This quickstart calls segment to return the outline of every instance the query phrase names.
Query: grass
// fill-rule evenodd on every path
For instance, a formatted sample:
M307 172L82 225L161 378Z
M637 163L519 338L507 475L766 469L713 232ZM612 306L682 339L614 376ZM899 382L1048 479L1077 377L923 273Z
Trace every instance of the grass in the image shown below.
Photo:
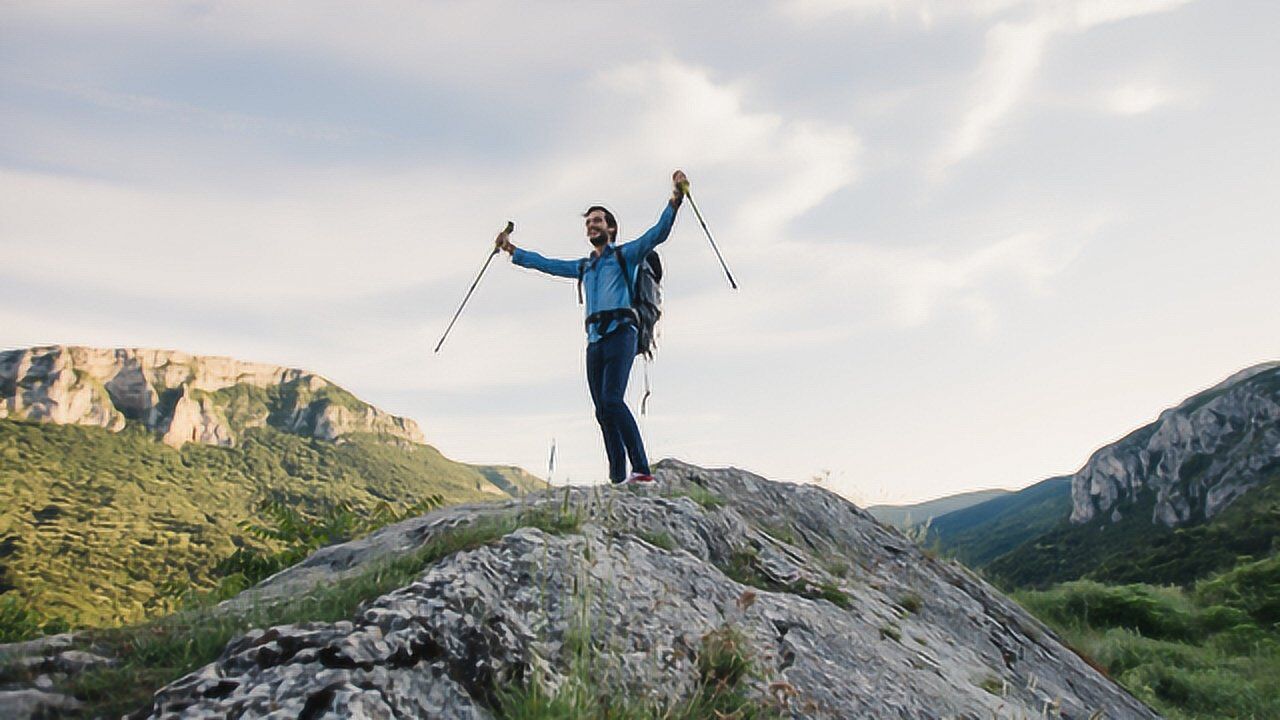
M811 599L819 599L826 600L844 609L850 609L853 603L850 597L834 583L827 582L813 583L802 579L794 583L786 584L777 582L760 573L756 566L756 553L748 551L738 551L733 554L728 562L720 568L728 577L738 583L769 591L790 593Z
M1249 718L1280 717L1280 621L1277 610L1280 593L1280 554L1263 560L1243 562L1236 567L1186 589L1137 584L1113 586L1091 581L1065 583L1044 591L1023 591L1014 597L1058 633L1074 650L1165 716L1172 719Z
M712 511L725 505L725 501L720 496L698 485L690 484L687 488L673 492L668 497L687 497L708 511Z
M898 598L896 602L899 606L908 613L913 614L918 613L923 606L923 602L919 595L913 592L908 592Z
M989 675L982 679L977 685L990 694L1000 697L1006 696L1006 686L1004 681L993 675Z
M222 581L217 566L239 550L267 555L284 549L279 542L255 536L243 526L268 524L261 509L275 502L315 517L342 506L362 517L372 516L382 506L399 515L424 498L439 494L448 503L501 499L486 474L508 471L453 463L429 446L400 447L356 437L340 444L295 436L267 427L246 429L233 449L187 443L180 451L157 442L153 434L135 422L116 434L101 428L4 420L0 420L0 590L10 607L0 609L0 638L18 640L67 629L120 626L168 615L181 608L187 592L210 592ZM246 399L244 414L259 406ZM507 487L521 487L513 474Z
M81 642L119 660L118 666L91 670L73 678L66 690L86 703L84 717L118 716L146 705L156 689L216 659L229 641L252 628L303 622L328 622L351 618L363 602L409 584L421 574L423 568L451 554L491 544L519 527L536 527L554 535L577 531L581 520L578 514L534 509L515 516L484 519L443 532L413 553L377 564L361 574L283 601L262 604L241 612L221 612L208 608L196 609L136 626L85 632Z
M772 537L777 540L794 546L798 545L796 537L793 528L788 524L782 523L763 524L764 531Z
M671 535L665 531L638 531L637 536L654 546L669 551L675 550L677 546Z
M694 691L689 697L665 703L614 693L598 674L604 665L597 657L598 650L592 643L589 633L579 632L566 639L565 650L571 654L568 677L557 692L548 692L536 678L518 689L499 692L495 715L504 720L564 720L573 719L614 720L780 720L783 716L778 709L750 696L749 680L760 675L751 660L751 650L741 633L731 626L725 625L704 635L696 657L698 680Z

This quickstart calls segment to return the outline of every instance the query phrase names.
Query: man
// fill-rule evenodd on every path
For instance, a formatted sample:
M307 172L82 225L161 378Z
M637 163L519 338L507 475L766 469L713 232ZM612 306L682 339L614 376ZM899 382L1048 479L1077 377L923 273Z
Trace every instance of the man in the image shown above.
M593 206L584 214L586 235L593 248L589 256L576 260L550 259L513 245L507 232L500 233L495 242L497 247L509 253L514 263L555 276L579 279L586 296L586 330L588 337L586 356L587 377L596 417L602 431L612 483L650 484L654 482L638 427L623 399L637 347L636 317L631 305L631 293L644 258L669 235L684 196L683 187L688 177L677 169L673 174L674 192L656 225L635 240L619 245L615 244L618 226L613 214L602 206ZM632 470L630 477L626 473L626 461L629 456Z

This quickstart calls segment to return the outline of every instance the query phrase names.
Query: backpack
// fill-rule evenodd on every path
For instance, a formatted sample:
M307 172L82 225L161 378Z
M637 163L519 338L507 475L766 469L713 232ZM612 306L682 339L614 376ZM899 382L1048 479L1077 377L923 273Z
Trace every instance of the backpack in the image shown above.
M631 284L627 263L622 253L615 250L613 254L621 269L631 302L631 308L638 332L637 345L637 354L651 359L657 347L656 336L656 325L661 316L663 267L657 251L650 251L644 258L638 270L634 286ZM585 262L580 265L578 275L579 302L582 302L581 285L586 266Z

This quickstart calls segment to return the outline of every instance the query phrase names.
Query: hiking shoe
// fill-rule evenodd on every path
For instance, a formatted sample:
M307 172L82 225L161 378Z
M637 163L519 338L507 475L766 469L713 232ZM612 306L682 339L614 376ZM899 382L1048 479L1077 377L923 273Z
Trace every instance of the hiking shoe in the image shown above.
M655 478L650 474L645 473L633 472L627 480L626 482L630 484L645 486L652 486L656 484Z

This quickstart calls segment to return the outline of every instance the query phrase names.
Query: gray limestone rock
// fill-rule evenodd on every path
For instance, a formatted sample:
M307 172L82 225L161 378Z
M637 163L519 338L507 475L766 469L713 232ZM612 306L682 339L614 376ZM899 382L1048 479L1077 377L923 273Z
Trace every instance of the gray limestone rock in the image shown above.
M522 526L485 545L449 555L426 566L412 583L365 602L350 620L255 629L231 641L217 661L159 690L144 718L395 717L490 718L499 691L532 683L552 693L583 681L608 694L667 706L688 698L698 685L698 654L716 633L735 633L759 673L746 681L749 694L787 718L899 717L904 718L1152 718L1155 714L1065 648L1046 627L959 565L933 559L850 503L821 488L772 482L739 470L706 470L666 460L654 468L661 484L654 489L576 488L557 490L502 504L451 507L386 528L360 541L329 547L220 607L220 612L285 600L319 585L330 585L473 524L507 518L571 512L582 518L577 530L560 535Z
M1280 362L1254 366L1160 414L1159 419L1113 444L1098 450L1072 479L1072 522L1083 523L1137 503L1146 497L1155 497L1151 520L1169 526L1211 518L1280 467Z
M35 688L16 690L0 690L0 717L10 720L39 720L60 717L83 706L82 703L72 697Z

